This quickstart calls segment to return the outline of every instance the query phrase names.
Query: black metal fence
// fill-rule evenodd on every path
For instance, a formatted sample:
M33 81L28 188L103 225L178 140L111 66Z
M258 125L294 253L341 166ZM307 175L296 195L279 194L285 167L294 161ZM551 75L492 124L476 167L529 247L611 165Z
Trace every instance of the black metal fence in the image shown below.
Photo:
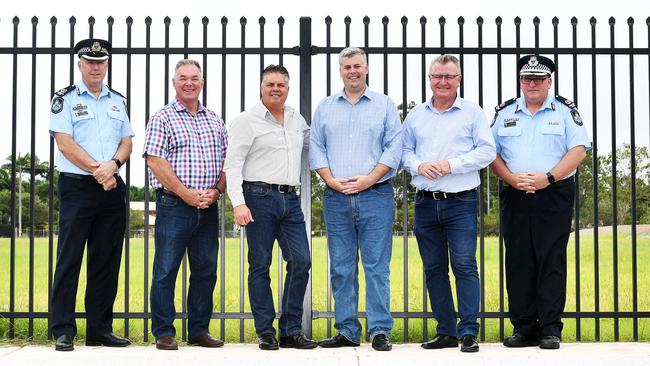
M52 92L75 81L75 57L71 50L76 41L87 36L104 37L114 44L107 83L127 95L132 124L141 137L150 114L169 100L170 58L197 57L203 65L206 82L202 98L204 104L215 108L226 121L257 99L259 72L269 63L284 64L299 83L298 92L292 90L289 102L295 101L307 121L311 120L312 104L332 93L338 67L336 54L347 45L363 46L369 55L369 86L392 96L406 116L411 101L426 101L428 91L426 77L429 59L440 53L459 54L464 74L460 95L475 101L489 111L492 106L519 93L515 69L516 61L521 54L538 53L551 56L559 66L554 78L555 92L576 101L587 125L591 127L593 154L582 166L592 173L591 185L577 190L591 192L589 204L576 200L576 211L591 207L589 236L593 243L583 244L580 230L576 230L569 245L574 250L572 302L563 317L575 320L575 340L582 340L584 324L589 324L589 339L601 340L601 321L612 320L613 340L621 339L619 322L631 321L631 339L639 341L639 323L650 318L648 288L638 277L649 274L648 261L639 261L640 239L647 250L650 242L637 234L638 208L649 197L637 197L637 183L647 184L647 172L637 177L637 149L648 145L650 74L650 18L645 19L645 26L637 26L631 17L621 26L613 17L602 23L595 19L543 22L536 16L529 24L518 17L510 22L499 17L490 23L480 17L470 22L461 17L451 25L443 16L432 22L423 16L412 23L404 16L396 24L385 17L378 22L363 18L360 24L347 17L340 23L329 17L315 23L304 17L295 23L286 23L281 16L272 26L262 17L252 26L244 16L235 23L223 16L216 25L205 16L196 27L186 16L179 24L167 17L159 23L148 17L142 22L129 17L122 22L111 17L100 27L92 16L83 26L72 16L64 26L53 16L45 26L34 16L28 25L13 17L13 31L1 27L2 39L12 37L12 44L0 44L0 62L8 65L1 71L4 87L2 109L11 115L1 120L5 149L11 136L9 191L8 227L17 227L17 169L29 170L29 221L24 227L35 228L37 161L32 159L29 167L21 167L15 158L29 147L30 156L46 156L53 163L55 151L53 140L38 144L47 137L48 103ZM35 320L47 319L49 307L36 307L37 300L49 299L55 252L55 180L49 178L47 254L47 279L35 277L36 230L29 230L27 258L17 256L17 232L0 242L0 278L9 282L0 284L0 318L6 318L7 337L15 338L16 321L27 321L26 336L33 337ZM481 340L486 338L486 326L497 329L498 338L502 340L508 328L504 278L503 245L500 237L492 252L485 240L485 218L494 214L496 179L489 171L483 171L480 189L480 221L479 256L481 288ZM226 253L225 221L226 205L222 200L219 282L213 318L218 320L222 339L228 325L239 329L239 340L244 341L244 320L253 318L244 301L245 244L242 232L237 252ZM116 318L123 319L127 337L134 323L141 323L144 342L148 340L150 255L151 237L145 233L140 250L126 235L121 305L116 303ZM417 324L417 338L429 338L431 324L423 273L410 273L409 213L412 209L406 193L398 202L404 235L396 242L401 248L403 301L392 309L395 319L402 319L403 341L414 341L408 330ZM305 301L305 330L311 335L313 324L324 318L328 337L332 332L333 304L328 280L325 289L310 286ZM628 143L630 154L624 157L630 181L630 234L622 245L619 226L617 149L622 142ZM602 248L600 236L602 186L611 185L611 248ZM144 167L136 138L134 151L123 172L128 187L137 172L148 193ZM604 143L611 175L606 182L599 181L599 139L604 134L612 138ZM311 229L310 176L306 166L303 170L302 205ZM184 338L186 331L187 266L182 265L180 321ZM226 304L227 281L239 282L237 304ZM226 255L238 257L237 276L227 276ZM406 172L396 177L396 190L408 193ZM140 267L142 292L130 289L134 286L133 268ZM606 265L598 255L609 249L606 282L600 269ZM277 297L282 293L282 266L278 264ZM313 305L313 292L324 293L323 305ZM142 250L141 263L131 263L132 253ZM624 268L619 267L619 255L630 256ZM584 215L577 214L574 227L581 228ZM16 289L17 279L25 280L27 288ZM44 291L34 290L39 282L48 281ZM54 167L50 163L47 177L54 177ZM132 305L133 296L141 297L141 304ZM624 309L619 304L621 299L631 299ZM621 294L620 282L631 282ZM593 251L593 257L582 254L580 249ZM31 36L31 44L19 41ZM485 257L495 255L494 264ZM599 292L606 285L607 295ZM584 298L587 288L592 297Z

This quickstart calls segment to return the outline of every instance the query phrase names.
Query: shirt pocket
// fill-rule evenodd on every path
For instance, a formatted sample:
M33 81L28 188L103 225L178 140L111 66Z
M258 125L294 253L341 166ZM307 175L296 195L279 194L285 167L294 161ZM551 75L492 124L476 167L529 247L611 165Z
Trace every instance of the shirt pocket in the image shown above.
M73 138L77 143L81 145L87 142L93 138L97 134L93 129L93 122L95 121L95 117L92 111L86 110L72 112L71 121L73 129Z
M298 151L302 151L303 145L304 134L304 130L298 127L294 128L292 128L288 129L288 133L290 141L291 147L296 150Z
M524 143L522 135L522 130L521 126L516 125L509 127L502 127L498 129L497 134L501 148L501 155L508 160L512 159L516 157L521 156L522 150Z
M189 147L192 137L190 131L188 131L182 121L175 121L174 123L170 123L171 131L171 135L169 139L169 145L168 149L170 154L183 150L187 147Z
M545 154L555 155L559 152L564 153L565 147L565 134L564 125L560 123L561 124L547 124L540 126L541 141L536 145L538 149L538 153Z
M109 134L111 141L119 142L122 137L122 131L124 122L124 117L121 112L117 112L112 110L108 112Z

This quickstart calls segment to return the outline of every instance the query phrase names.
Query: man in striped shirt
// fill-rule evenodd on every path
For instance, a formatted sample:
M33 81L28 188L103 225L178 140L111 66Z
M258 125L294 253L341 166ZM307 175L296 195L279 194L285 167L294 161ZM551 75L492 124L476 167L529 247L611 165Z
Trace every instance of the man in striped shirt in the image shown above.
M198 99L204 85L200 65L194 60L182 59L177 64L172 82L177 94L175 99L152 116L146 128L144 150L151 186L157 190L156 204L157 210L155 229L155 254L151 295L152 329L158 349L173 350L178 349L173 323L176 313L174 302L174 288L180 263L187 250L191 273L188 300L188 317L189 343L206 347L220 347L224 342L214 338L207 332L213 306L212 297L216 279L218 244L218 211L216 203L225 188L225 177L222 172L227 146L227 135L224 122L218 115L202 105Z

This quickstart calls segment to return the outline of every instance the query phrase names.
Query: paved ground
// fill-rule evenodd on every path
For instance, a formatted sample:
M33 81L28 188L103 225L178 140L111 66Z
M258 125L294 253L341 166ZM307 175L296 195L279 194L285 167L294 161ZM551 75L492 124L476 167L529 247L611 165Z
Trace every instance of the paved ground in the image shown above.
M49 346L0 347L0 365L5 366L46 365L50 366L63 365L67 366L74 365L94 366L109 365L150 365L161 366L165 365L184 366L222 365L233 366L241 365L282 366L298 365L303 366L357 366L396 365L413 366L426 365L445 366L515 365L532 366L542 365L561 366L599 365L616 366L650 366L650 343L563 343L560 350L542 350L537 348L507 349L499 344L481 344L481 352L474 354L460 353L458 349L431 350L422 350L418 344L395 345L392 352L376 352L367 344L354 348L305 350L283 349L276 351L260 351L256 345L244 344L226 344L222 349L205 349L197 347L182 347L177 351L157 351L154 346L135 346L122 349L77 346L73 352L56 352Z

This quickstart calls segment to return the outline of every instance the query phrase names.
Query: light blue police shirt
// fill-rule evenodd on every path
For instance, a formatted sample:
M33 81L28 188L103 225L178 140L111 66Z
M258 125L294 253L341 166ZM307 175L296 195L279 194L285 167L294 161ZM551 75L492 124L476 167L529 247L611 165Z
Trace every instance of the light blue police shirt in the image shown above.
M403 145L402 164L412 175L411 184L419 190L450 192L454 193L472 189L480 184L479 171L491 163L496 157L495 143L484 111L477 105L458 96L450 108L440 112L433 107L433 97L426 102L415 107L406 117L403 128ZM418 167L425 162L434 162L440 160L448 160L451 169L451 173L433 180L418 174Z
M325 98L319 105L314 114L311 126L309 160L311 169L329 168L334 178L347 178L352 176L369 174L379 162L392 169L377 182L382 182L394 176L401 160L402 144L401 132L402 128L397 108L391 99L387 96L370 90L366 87L364 92L355 103L351 102L343 90L335 95Z
M504 161L508 169L513 173L528 172L547 172L555 166L569 150L577 146L583 146L588 150L592 149L590 143L585 126L577 112L558 100L553 95L549 94L540 109L533 115L528 111L523 95L515 101L498 112L492 126L492 130L496 144L497 152ZM558 178L558 180L572 176L576 171L572 171L567 177Z
M65 133L71 135L74 141L94 159L99 162L107 161L113 158L120 142L123 137L134 136L134 132L131 127L127 113L125 99L121 96L103 84L99 100L90 92L84 82L76 83L76 88L61 97L57 95L53 97L49 131L52 136L56 133ZM74 165L59 151L56 162L59 172L64 172L89 175L90 173ZM56 98L62 98L63 104L59 105L61 101Z

